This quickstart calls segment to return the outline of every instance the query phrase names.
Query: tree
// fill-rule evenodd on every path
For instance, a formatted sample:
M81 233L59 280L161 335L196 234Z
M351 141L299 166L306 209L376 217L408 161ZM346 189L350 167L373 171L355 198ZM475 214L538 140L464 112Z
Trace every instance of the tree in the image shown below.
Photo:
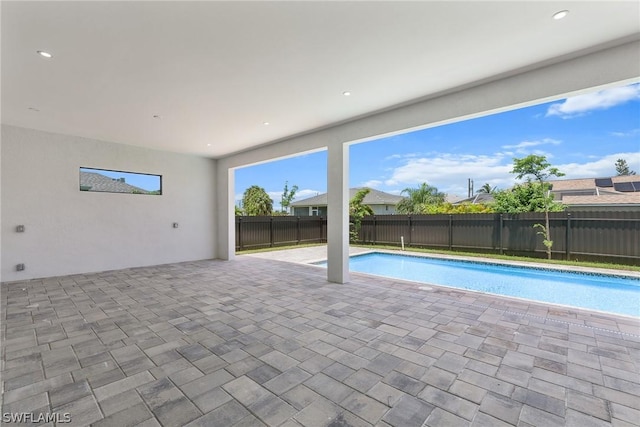
M281 200L281 208L282 212L287 212L290 205L292 201L295 197L295 195L298 189L298 185L294 185L290 190L288 187L288 181L285 181L285 184Z
M349 203L349 214L352 219L350 230L350 242L357 242L361 225L362 218L365 216L374 214L373 210L370 206L363 203L365 197L370 192L370 188L359 189Z
M564 210L565 206L558 202L554 201L552 195L545 195L545 192L536 181L525 185L517 185L510 189L496 191L493 195L494 199L492 205L495 212L513 214L527 212L545 212L545 196L548 200L546 206L550 212L560 212Z
M254 185L245 190L243 195L242 204L245 215L252 216L264 216L271 215L273 210L273 202L264 189L256 185Z
M534 227L542 229L537 233L543 236L543 243L546 248L548 259L551 259L551 251L553 244L550 233L549 218L549 207L554 198L549 194L550 186L546 181L553 176L559 177L565 175L555 167L551 167L545 156L535 155L530 155L520 159L514 157L514 165L511 173L515 173L517 178L520 179L527 177L527 185L530 190L534 190L533 198L540 199L543 205L545 214L545 224L535 224ZM534 186L532 180L532 176L538 185Z
M445 202L446 194L438 191L437 188L426 183L422 183L419 188L407 188L402 191L401 194L406 193L407 197L401 200L396 206L396 212L403 214L417 214L422 213L427 210L429 205L439 205Z
M242 216L243 214L243 210L239 207L237 205L233 208L235 208L235 216Z
M636 172L630 169L625 159L618 159L615 164L616 172L617 172L617 176L621 176L636 175Z
M485 183L481 188L476 191L477 193L486 194L492 194L496 191L497 187L492 187L489 183Z

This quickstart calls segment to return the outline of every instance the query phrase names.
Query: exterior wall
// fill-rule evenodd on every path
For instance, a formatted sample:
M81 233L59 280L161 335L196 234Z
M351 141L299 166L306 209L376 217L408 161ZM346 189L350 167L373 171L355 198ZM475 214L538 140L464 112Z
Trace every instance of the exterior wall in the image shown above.
M397 213L394 205L369 205L373 208L374 215L388 215ZM311 206L299 206L293 208L293 216L311 216ZM318 206L318 216L327 216L327 206Z
M370 205L374 213L374 215L387 215L396 214L396 212L395 205Z
M211 258L216 258L215 201L216 160L199 157L145 149L112 143L3 125L1 153L2 281L9 281ZM163 176L163 192L162 196L79 191L79 170L80 166L158 174ZM15 271L17 263L24 263L26 267L22 272ZM25 233L16 232L16 225L25 225ZM171 227L174 222L179 224L178 228Z

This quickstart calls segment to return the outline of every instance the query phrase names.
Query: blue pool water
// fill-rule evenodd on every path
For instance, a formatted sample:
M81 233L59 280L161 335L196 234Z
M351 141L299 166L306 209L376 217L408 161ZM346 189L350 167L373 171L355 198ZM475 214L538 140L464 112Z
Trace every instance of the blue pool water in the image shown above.
M476 262L448 260L382 253L373 253L350 257L350 270L364 273L485 292L602 311L640 317L640 279L594 274L587 274Z

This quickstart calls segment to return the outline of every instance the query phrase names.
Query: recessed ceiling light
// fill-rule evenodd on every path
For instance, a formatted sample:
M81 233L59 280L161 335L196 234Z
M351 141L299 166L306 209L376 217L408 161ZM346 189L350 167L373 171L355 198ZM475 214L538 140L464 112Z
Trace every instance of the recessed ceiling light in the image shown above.
M44 51L38 50L37 53L41 56L45 58L52 58L53 55L51 53Z
M564 18L568 15L569 11L567 10L563 10L554 14L553 17L554 20L560 20Z
M211 145L212 144L208 143L207 146L210 147Z
M350 91L347 91L343 92L343 95L346 96L350 96L351 94L351 92Z
M270 122L265 122L267 121L263 122L263 125L268 126L270 125Z

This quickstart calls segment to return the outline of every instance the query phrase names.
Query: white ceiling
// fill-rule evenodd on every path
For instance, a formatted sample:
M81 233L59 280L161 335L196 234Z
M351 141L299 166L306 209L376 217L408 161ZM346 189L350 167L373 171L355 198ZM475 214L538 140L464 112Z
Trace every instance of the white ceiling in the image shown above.
M17 2L1 1L2 123L171 151L220 157L442 92L600 46L637 38L640 31L640 1L572 1L312 2ZM552 14L567 8L571 13L563 20L553 21ZM38 49L53 53L53 59L44 59L35 53Z

